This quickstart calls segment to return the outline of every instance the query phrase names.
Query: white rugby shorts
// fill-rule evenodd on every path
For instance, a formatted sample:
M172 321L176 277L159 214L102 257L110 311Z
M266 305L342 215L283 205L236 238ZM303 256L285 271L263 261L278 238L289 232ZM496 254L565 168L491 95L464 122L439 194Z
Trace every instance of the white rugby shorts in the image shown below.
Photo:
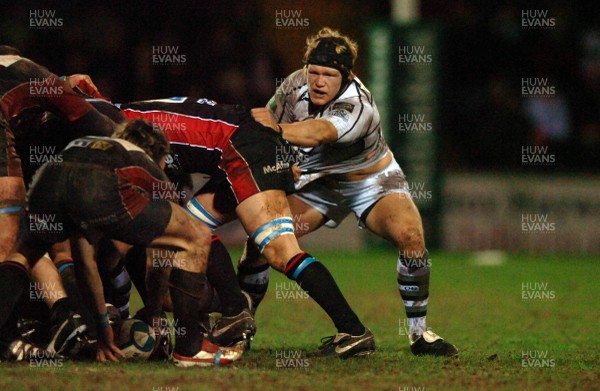
M360 228L365 228L366 211L370 211L371 207L384 196L396 193L404 194L410 198L409 186L404 174L394 158L386 168L362 180L349 182L335 180L329 176L321 178L309 183L292 195L315 209L328 218L329 220L325 225L331 228L337 227L350 212L355 212Z

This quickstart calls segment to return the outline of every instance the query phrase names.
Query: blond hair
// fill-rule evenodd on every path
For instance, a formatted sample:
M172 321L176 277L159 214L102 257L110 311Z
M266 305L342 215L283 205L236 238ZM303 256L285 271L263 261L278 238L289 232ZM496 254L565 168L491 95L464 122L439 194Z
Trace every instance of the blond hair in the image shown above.
M338 38L342 40L346 43L347 47L339 44L336 48L336 52L340 54L349 48L351 53L352 59L352 66L356 60L358 53L358 47L357 43L348 37L342 34L338 31L332 29L328 27L324 27L315 35L311 36L306 39L306 48L303 60L306 64L312 52L318 45L320 40L324 38Z

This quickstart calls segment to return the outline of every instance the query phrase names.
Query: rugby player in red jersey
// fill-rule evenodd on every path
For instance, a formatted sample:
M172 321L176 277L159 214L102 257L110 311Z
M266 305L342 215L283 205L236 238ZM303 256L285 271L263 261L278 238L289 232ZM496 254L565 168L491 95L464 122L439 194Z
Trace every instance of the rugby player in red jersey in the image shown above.
M71 139L85 134L110 135L114 127L114 123L99 113L81 97L74 93L68 82L62 80L43 67L21 56L17 49L7 46L0 46L0 224L3 228L0 232L0 259L5 259L16 244L20 219L24 214L25 188L20 158L16 151L13 127L31 114L42 109L53 113L70 123ZM60 352L65 350L75 332L83 332L85 328L78 315L70 311L64 297L64 291L50 261L46 258L32 270L33 279L38 282L47 282L51 284L38 284L42 287L55 286L55 293L44 295L45 301L52 310L53 326L53 348ZM3 331L1 345L10 344L9 335ZM29 349L31 345L16 340L18 346ZM74 77L69 82L78 83L86 77ZM10 264L0 263L0 267L10 267Z
M333 321L340 335L350 336L337 344L336 356L347 357L368 355L375 350L374 336L360 321L348 304L326 267L301 249L294 235L294 226L285 193L293 190L293 177L292 166L284 155L286 143L280 136L254 121L247 109L236 105L221 105L209 100L185 97L137 102L121 105L121 112L129 119L142 118L158 126L166 135L170 144L171 152L167 159L166 173L175 174L203 173L211 176L211 180L185 206L191 214L213 229L226 222L239 218L244 228L271 266L299 284L326 312Z

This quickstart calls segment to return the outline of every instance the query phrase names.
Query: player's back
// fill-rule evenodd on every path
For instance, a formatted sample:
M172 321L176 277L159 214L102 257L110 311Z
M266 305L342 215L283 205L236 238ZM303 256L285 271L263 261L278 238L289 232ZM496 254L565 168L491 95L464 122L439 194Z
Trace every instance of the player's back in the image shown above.
M60 158L61 162L68 163L73 163L77 165L86 165L102 167L109 169L114 169L132 166L139 166L150 170L155 174L159 168L145 152L137 146L125 140L103 137L89 136L72 140L61 153Z
M40 82L52 74L47 69L25 58L15 55L0 55L0 97L1 95L0 104L3 113L7 119L18 113L18 100L24 95L31 92L31 88L34 88L36 80ZM19 87L22 91L17 94L6 94ZM39 90L41 94L42 86L39 86Z
M218 104L211 100L186 97L140 101L121 105L121 111L128 119L141 118L152 123L164 132L171 144L187 145L211 149L223 149L229 139L242 123L252 120L249 110L239 105L230 105Z

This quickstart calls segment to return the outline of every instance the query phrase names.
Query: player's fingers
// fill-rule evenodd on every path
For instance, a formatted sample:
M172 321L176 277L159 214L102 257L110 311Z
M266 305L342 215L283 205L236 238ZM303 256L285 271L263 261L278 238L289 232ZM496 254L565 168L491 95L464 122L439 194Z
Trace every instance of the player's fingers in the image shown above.
M110 348L106 348L104 351L104 353L108 359L109 359L114 362L119 362L118 358L114 355Z
M268 110L264 107L260 107L256 108L253 108L252 107L251 112L254 116L254 114L263 113L267 111Z
M114 353L122 358L125 358L125 355L116 345L112 344L111 343L110 347L113 353Z
M292 171L294 180L294 182L298 182L300 178L301 170L295 163L292 167Z
M104 362L106 362L106 359L104 353L101 348L98 348L96 357L97 361Z
M267 114L267 109L263 108L253 108L251 111L252 116L256 119L259 118L265 118Z
M83 75L83 80L85 80L94 90L98 91L98 89L93 82L90 76L88 75Z

